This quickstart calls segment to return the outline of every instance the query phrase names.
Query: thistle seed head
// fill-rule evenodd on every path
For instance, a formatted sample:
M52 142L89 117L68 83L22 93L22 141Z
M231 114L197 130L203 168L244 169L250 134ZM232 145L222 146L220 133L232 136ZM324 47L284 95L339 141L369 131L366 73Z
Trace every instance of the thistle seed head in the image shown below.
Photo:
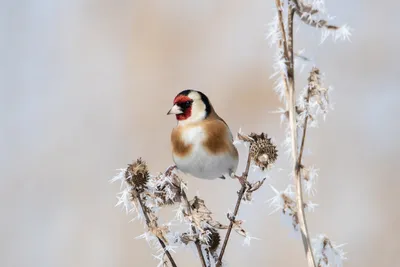
M263 170L269 168L276 160L278 155L276 146L271 142L271 138L268 138L267 134L263 133L259 134L252 133L248 136L253 140L250 143L250 156L256 165Z
M127 169L125 173L125 179L128 184L134 187L139 188L145 188L147 183L149 179L149 173L148 168L146 162L139 158L131 164L129 164Z
M221 240L219 232L215 229L207 227L204 230L209 232L209 236L208 243L209 249L211 252L215 252L218 248L220 244Z

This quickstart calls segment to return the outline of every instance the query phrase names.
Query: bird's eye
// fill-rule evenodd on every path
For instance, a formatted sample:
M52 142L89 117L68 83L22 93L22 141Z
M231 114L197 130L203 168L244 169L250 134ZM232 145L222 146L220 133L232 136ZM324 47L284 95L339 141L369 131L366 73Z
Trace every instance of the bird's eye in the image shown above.
M184 108L189 108L191 105L192 101L187 101L183 103L182 106Z

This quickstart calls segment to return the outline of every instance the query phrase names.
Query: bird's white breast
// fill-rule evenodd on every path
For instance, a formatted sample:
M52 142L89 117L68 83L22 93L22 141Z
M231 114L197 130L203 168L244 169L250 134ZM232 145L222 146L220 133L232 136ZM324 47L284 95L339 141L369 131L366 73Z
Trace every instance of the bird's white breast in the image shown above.
M205 134L202 127L201 126L197 126L195 127L191 127L184 130L183 129L182 138L186 145L191 145L189 144L195 145L199 145L203 142L205 138Z
M183 157L173 155L175 163L180 170L199 178L210 179L214 179L223 176L229 175L236 170L237 163L237 159L233 157L228 152L215 155L210 154L203 146L203 142L206 138L206 134L201 126L195 126L182 130L182 139L186 145L191 145L192 148L189 154Z

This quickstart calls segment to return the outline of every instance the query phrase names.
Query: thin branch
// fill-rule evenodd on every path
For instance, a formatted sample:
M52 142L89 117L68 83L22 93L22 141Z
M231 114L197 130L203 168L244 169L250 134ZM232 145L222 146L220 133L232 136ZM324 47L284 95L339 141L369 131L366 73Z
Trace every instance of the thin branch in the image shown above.
M243 179L242 184L242 186L239 192L238 191L238 196L235 208L233 213L234 214L230 216L228 213L228 217L230 221L230 222L221 250L216 266L216 267L220 267L222 265L222 261L231 232L237 215L240 207L241 201L245 192L246 192L247 186L247 179L249 171L251 160L250 154L250 150L249 148L249 152L245 170L240 178Z
M314 7L310 4L306 4L301 0L291 0L294 4L296 8L297 10L298 8L301 12L305 12L310 14L313 15L319 12L319 10L315 9L312 8Z
M283 50L282 57L284 60L286 67L287 71L290 68L289 63L289 56L287 48L287 45L286 34L283 19L282 4L280 0L275 0L276 5L277 9L279 25L279 28L281 32L281 40L279 41L279 45L282 49ZM281 75L285 85L286 91L285 90L286 99L288 99L289 90L288 81L286 75L282 71Z
M308 230L306 218L304 211L304 203L301 177L300 172L300 165L297 164L299 160L298 154L297 129L298 131L296 116L297 115L295 101L295 90L294 67L293 46L294 48L293 31L293 20L295 9L291 0L288 0L288 44L288 49L290 57L290 72L288 69L289 88L290 86L289 95L289 120L292 142L292 158L294 162L294 167L296 190L297 213L304 247L308 262L309 267L316 267Z
M209 248L205 248L207 260L210 264L211 262L211 253Z
M204 256L202 250L201 245L199 239L196 239L195 243L199 256L201 263L203 267L207 267L207 264L206 264ZM194 227L192 227L192 228L195 232Z
M306 115L303 127L303 130L301 142L298 159L296 164L299 168L300 170L302 167L302 157L304 149L305 141L306 134L307 130L309 116L308 111L308 106L310 99L310 92L308 88L308 90L306 100L306 110L303 112L307 112Z
M288 71L287 69L289 82L293 93L295 92L294 81L294 54L293 50L294 46L293 31L293 21L295 9L294 9L292 3L291 5L291 0L289 0L288 5L288 39L287 43L288 47L289 67Z
M281 32L283 43L282 42L283 50L283 54L287 68L289 68L289 57L287 48L289 47L287 45L286 34L283 19L282 4L280 0L275 0L276 5L277 9L278 16L279 22L279 27Z
M201 263L203 267L207 267L207 266L203 253L200 242L198 238L196 238L195 243L199 256ZM189 215L192 215L190 203L189 202L186 194L184 190L182 190L182 198L188 208L188 211ZM192 229L193 233L197 233L195 226L192 225Z
M153 226L151 226L151 221L147 213L147 209L148 209L143 202L140 194L136 189L132 189L132 191L133 197L138 199L140 205L144 215L146 223L149 229ZM167 249L165 244L163 240L157 236L157 238L164 251L164 252L167 256L170 262L173 267L177 267L177 266L169 251Z

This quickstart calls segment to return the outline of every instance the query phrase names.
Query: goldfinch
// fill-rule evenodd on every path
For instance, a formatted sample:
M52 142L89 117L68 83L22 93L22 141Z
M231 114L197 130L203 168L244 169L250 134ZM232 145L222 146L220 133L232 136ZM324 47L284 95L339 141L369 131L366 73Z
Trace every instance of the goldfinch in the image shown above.
M172 114L176 115L177 125L172 131L171 135L172 155L177 168L184 173L189 174L197 178L210 179L230 177L234 178L238 163L238 152L236 148L233 144L233 139L232 134L228 126L223 119L218 116L206 95L199 91L191 90L184 90L175 97L173 102L173 106L166 115Z

